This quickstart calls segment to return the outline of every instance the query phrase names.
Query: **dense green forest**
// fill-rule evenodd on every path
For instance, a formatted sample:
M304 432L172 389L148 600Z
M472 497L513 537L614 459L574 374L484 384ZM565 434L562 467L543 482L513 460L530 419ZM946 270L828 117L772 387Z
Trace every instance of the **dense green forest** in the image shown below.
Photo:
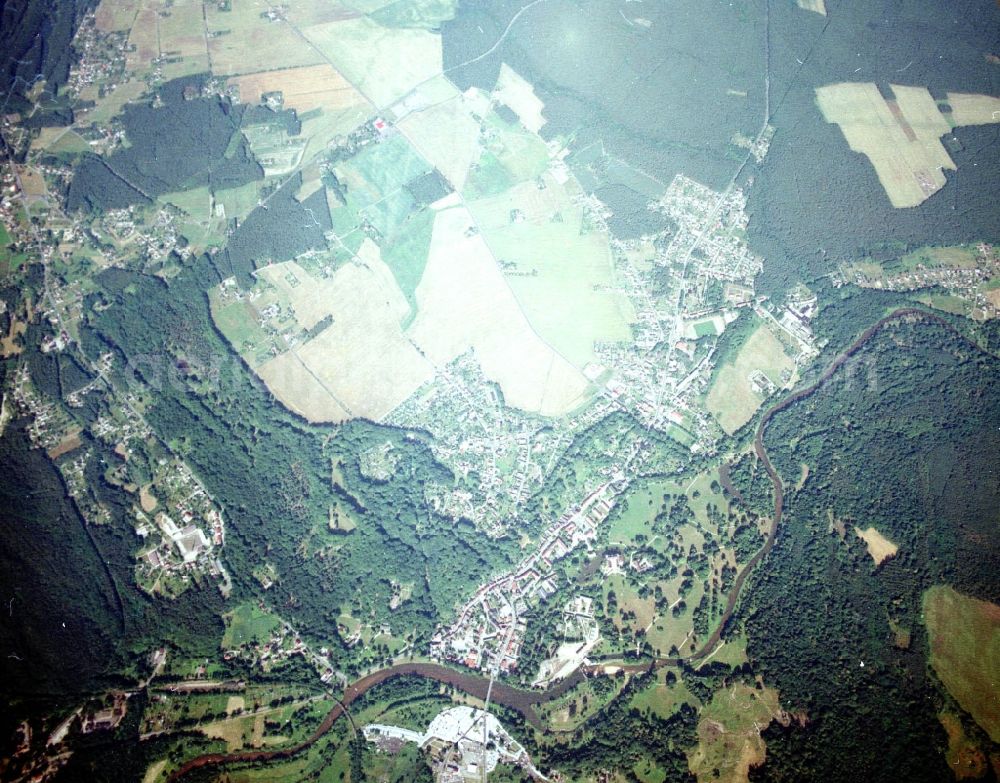
M312 637L327 639L343 606L357 605L374 622L389 622L396 631L415 629L423 639L471 588L510 560L514 544L489 542L467 525L450 526L429 518L422 492L427 481L452 482L452 475L436 462L424 442L396 437L403 467L387 482L368 482L361 476L356 455L393 432L360 421L341 428L332 440L330 429L306 425L277 404L214 330L201 282L211 270L207 260L166 284L157 278L112 270L100 277L107 307L92 313L90 342L114 345L127 364L119 382L127 385L133 372L157 392L146 415L152 426L181 452L225 510L230 527L225 555L241 595L252 594L251 572L265 562L275 565L279 578L269 600ZM339 537L327 530L329 507L346 499L331 483L332 459L339 458L359 524L351 534ZM412 598L390 613L391 579L414 583Z
M950 774L944 760L945 736L936 716L946 698L928 677L926 636L920 617L921 595L930 584L946 582L971 595L997 602L996 564L1000 555L997 512L1000 488L994 460L1000 449L996 412L1000 409L1000 373L996 361L941 324L922 320L895 324L881 331L816 392L777 415L766 431L765 444L776 467L785 478L799 474L801 463L810 465L810 478L799 491L786 487L784 518L773 550L753 577L739 607L753 668L781 692L783 706L809 714L806 729L771 729L768 734L768 763L754 774L759 780L943 780ZM899 555L876 567L853 529L872 526L899 546ZM733 479L744 478L741 491L757 496L752 466L738 465Z
M54 95L69 76L69 69L75 56L71 42L85 14L96 7L98 0L0 0L0 51L3 55L0 71L0 90L5 95L5 111L23 111L32 107L27 95L38 74L46 80L50 94Z
M250 153L248 144L240 130L248 107L232 105L226 98L200 96L205 77L193 76L169 82L159 90L160 106L144 103L127 104L119 120L129 143L106 156L87 154L77 166L67 194L67 209L71 211L122 208L134 203L147 203L159 195L208 185L214 189L232 188L263 177L263 171Z

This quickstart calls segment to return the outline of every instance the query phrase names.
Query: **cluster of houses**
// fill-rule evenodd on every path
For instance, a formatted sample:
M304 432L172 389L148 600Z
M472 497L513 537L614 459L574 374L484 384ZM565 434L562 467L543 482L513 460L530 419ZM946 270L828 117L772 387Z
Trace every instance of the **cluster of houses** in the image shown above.
M522 615L532 606L547 599L556 592L557 582L552 566L578 547L594 540L598 527L607 517L615 503L617 496L627 488L629 481L624 471L619 470L587 495L583 502L565 512L543 535L536 551L524 559L517 568L481 586L461 610L455 622L449 626L438 630L431 642L431 655L439 659L459 662L471 668L508 672L516 669L526 628Z

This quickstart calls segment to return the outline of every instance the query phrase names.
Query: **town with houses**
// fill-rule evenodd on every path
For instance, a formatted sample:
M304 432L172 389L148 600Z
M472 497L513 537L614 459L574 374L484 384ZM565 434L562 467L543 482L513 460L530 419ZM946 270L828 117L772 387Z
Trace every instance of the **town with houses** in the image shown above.
M693 455L714 455L725 432L703 403L715 373L717 338L747 310L783 337L798 368L809 366L822 348L809 325L819 306L814 294L801 285L779 305L755 293L754 282L764 263L745 244L747 195L737 186L718 192L678 174L648 208L666 219L671 229L642 239L611 240L616 284L633 309L632 342L596 345L595 360L582 371L598 392L584 407L561 419L549 420L507 407L470 351L439 370L381 423L401 430L428 433L433 454L456 474L456 485L429 484L423 489L428 508L442 518L471 521L486 537L499 538L514 529L524 504L542 487L576 437L617 412L630 413L646 430L667 436ZM88 366L95 377L59 398L40 392L26 364L19 367L2 390L0 433L16 417L27 416L30 441L53 461L86 525L107 525L112 517L93 485L92 442L109 445L118 462L101 466L101 479L133 499L132 525L139 544L135 567L138 585L149 594L168 600L211 584L227 599L234 588L225 563L226 514L185 461L144 420L142 389L117 389L108 378L116 357L108 352ZM0 130L11 151L28 151L24 164L5 159L0 177L0 217L13 255L44 266L44 300L19 308L1 303L12 324L0 347L3 357L17 356L26 321L43 324L42 352L80 356L78 326L93 269L128 266L167 277L193 252L181 235L182 212L172 205L134 206L88 217L64 215L55 197L72 175L71 168L30 153L33 138L17 117L2 116ZM642 436L598 467L515 567L480 585L433 636L428 649L406 653L485 672L492 678L519 672L539 689L570 676L601 640L591 597L574 595L562 608L559 633L564 639L537 672L520 672L519 665L531 610L551 598L561 586L556 567L575 551L592 552L601 527L650 459L654 448ZM479 781L500 763L519 766L533 779L545 780L527 753L490 713L463 706L441 711L424 732L373 723L362 728L365 739L382 750L413 742L428 752L441 782ZM966 302L978 318L1000 314L1000 253L983 243L959 263L919 263L896 272L857 264L834 272L834 284L896 291L941 290ZM269 673L293 656L303 656L325 687L344 686L349 678L333 664L329 648L279 617L268 638L227 648L223 653ZM77 96L98 84L104 97L127 82L127 35L98 33L90 16L73 42L83 55L71 71L67 94ZM71 715L84 733L114 729L127 713L127 694L116 692L104 705ZM400 459L388 440L359 455L361 476L373 482L388 481ZM126 142L121 131L105 121L73 129L95 153L106 153ZM754 393L765 399L794 384L793 370L775 378L756 368L748 377ZM589 222L606 230L607 209L593 194L583 197ZM608 557L606 574L649 569L648 561ZM774 128L754 140L737 140L758 162L766 153ZM571 177L563 146L553 141L551 169L558 179ZM101 414L87 424L80 413L90 395L103 397ZM381 119L363 131L364 143L378 143L386 124ZM288 314L274 304L261 318L279 325ZM58 746L71 724L66 721L49 742ZM162 670L167 651L157 650L154 670ZM242 296L228 280L222 295ZM211 81L205 89L225 92L223 83ZM266 590L274 581L269 575L259 578Z

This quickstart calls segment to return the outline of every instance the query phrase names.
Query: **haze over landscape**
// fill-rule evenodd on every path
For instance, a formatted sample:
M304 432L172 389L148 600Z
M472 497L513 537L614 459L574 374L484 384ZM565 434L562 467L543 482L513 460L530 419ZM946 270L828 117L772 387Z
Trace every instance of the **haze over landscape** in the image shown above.
M1000 779L1000 209L1000 6L987 0L530 0L0 0L2 75L0 218L0 604L0 781L383 781L392 782L938 781Z

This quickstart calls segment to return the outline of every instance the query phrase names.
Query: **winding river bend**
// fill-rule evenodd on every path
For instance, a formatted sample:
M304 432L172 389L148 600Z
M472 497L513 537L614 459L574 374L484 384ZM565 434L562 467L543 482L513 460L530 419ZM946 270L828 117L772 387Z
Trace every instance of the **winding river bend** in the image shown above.
M784 485L766 450L764 436L768 425L775 416L818 390L856 353L874 336L888 324L910 318L929 320L942 325L967 341L973 342L942 317L918 308L906 307L891 312L864 331L850 346L837 356L815 382L778 402L763 414L755 434L753 448L773 486L773 512L765 543L740 571L729 594L724 613L715 630L694 653L684 658L658 658L648 662L620 667L628 671L637 672L702 660L714 651L732 617L746 578L772 549L781 523L784 503ZM392 678L403 676L418 676L453 686L469 695L484 700L490 687L490 679L435 663L399 663L360 678L346 688L342 698L331 710L310 737L296 745L281 749L208 754L191 759L176 770L168 779L169 783L175 783L194 769L238 763L278 760L292 757L315 743L346 713L350 719L349 706L370 689ZM594 666L574 673L546 691L529 691L498 682L492 683L491 700L519 712L527 722L540 729L544 726L534 708L559 697L600 666Z

